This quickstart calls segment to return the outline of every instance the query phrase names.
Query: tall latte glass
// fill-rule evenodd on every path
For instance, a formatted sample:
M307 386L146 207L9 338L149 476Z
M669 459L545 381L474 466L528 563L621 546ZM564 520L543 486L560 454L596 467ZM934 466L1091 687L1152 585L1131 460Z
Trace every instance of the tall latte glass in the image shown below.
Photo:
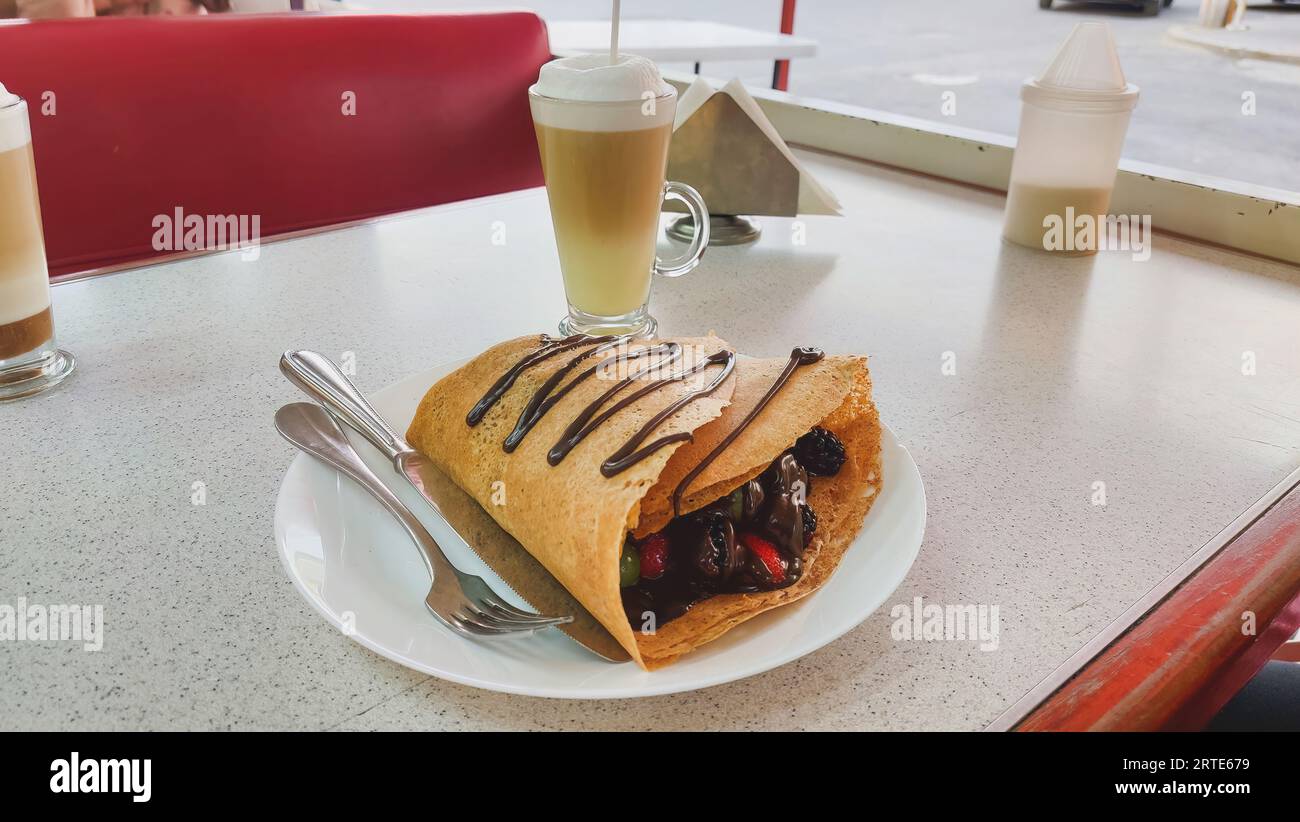
M34 394L59 382L73 370L73 356L56 348L28 115L26 103L0 85L0 401Z
M664 180L676 102L676 90L663 82L653 62L634 56L585 55L546 63L529 95L569 311L560 324L562 333L653 335L657 324L647 310L653 274L675 278L695 268L708 242L708 213L702 198L692 187ZM682 257L668 262L657 258L655 248L663 199L681 200L702 229Z

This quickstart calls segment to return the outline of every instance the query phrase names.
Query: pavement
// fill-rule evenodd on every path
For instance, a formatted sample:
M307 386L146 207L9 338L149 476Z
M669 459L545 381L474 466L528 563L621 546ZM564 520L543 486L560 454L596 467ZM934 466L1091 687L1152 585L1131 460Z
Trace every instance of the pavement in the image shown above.
M1244 25L1234 28L1209 28L1197 25L1174 25L1168 32L1170 37L1207 48L1236 59L1259 59L1300 64L1300 14L1292 14L1287 17L1265 17L1259 14L1243 20Z
M1152 18L1118 6L1057 1L1051 10L1040 10L1037 0L804 0L798 4L794 32L819 41L819 55L792 63L789 90L796 94L823 98L1006 135L1016 134L1020 105L1018 94L1023 79L1039 73L1076 22L1100 19L1112 26L1127 77L1142 89L1128 132L1124 154L1131 159L1300 192L1300 63L1275 58L1270 48L1286 53L1300 44L1300 6L1253 2L1245 15L1246 32L1209 32L1222 42L1190 42L1178 33L1197 26L1199 1L1178 0ZM781 0L622 0L624 18L699 18L770 30L778 28ZM358 0L376 9L411 10L529 7L548 19L597 19L609 16L610 0ZM703 64L703 74L724 79L737 76L754 85L770 86L772 65L753 62ZM944 111L945 92L952 92L955 110ZM690 65L671 65L664 68L690 71Z

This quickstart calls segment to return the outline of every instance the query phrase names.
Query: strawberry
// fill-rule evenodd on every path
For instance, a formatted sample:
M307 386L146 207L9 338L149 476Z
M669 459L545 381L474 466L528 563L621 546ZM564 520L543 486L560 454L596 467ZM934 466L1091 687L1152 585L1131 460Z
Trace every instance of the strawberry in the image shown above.
M751 533L742 533L739 537L741 541L751 553L761 561L770 576L773 583L777 585L784 584L786 577L786 569L785 564L777 548L769 541Z
M640 578L645 579L657 579L663 575L666 569L668 554L668 541L662 533L653 533L640 543L639 547L640 555Z

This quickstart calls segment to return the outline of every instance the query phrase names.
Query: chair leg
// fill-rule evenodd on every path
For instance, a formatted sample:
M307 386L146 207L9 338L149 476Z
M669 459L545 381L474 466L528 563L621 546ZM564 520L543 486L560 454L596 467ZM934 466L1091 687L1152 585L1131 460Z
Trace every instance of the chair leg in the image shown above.
M779 31L784 34L793 34L796 0L782 0L781 17ZM775 62L772 85L773 89L784 91L788 90L789 60L779 60Z
M788 79L789 60L776 60L774 66L772 88L776 90L787 91Z

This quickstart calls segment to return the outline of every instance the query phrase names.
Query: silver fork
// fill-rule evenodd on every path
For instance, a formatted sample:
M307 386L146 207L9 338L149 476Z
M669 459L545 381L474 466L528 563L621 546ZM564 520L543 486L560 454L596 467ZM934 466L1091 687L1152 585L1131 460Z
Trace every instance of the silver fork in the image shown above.
M460 634L478 639L517 637L548 627L571 622L572 616L547 617L521 610L500 599L481 577L462 572L450 562L438 544L409 509L364 463L333 418L323 409L313 403L297 402L281 407L275 415L276 428L283 437L295 446L350 477L371 494L396 517L418 547L432 577L431 587L425 601L428 608L443 624Z

